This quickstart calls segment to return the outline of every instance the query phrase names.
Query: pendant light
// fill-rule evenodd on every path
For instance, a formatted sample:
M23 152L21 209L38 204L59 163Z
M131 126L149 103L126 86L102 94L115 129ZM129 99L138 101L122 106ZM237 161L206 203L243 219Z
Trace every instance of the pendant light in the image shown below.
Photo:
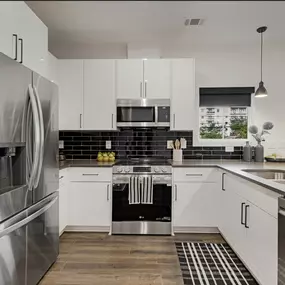
M262 81L263 69L263 34L267 29L267 27L265 26L257 28L257 32L261 35L261 82L260 80L259 86L255 93L255 97L259 98L268 96L268 94L266 88L264 86L264 82Z

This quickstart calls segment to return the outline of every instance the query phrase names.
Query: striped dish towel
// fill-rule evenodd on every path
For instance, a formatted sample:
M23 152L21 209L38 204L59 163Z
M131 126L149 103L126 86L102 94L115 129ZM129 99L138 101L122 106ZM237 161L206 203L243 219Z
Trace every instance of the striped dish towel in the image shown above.
M152 176L144 176L142 177L141 194L141 204L153 204L153 185Z
M141 185L140 184L139 177L137 176L131 176L129 182L129 196L128 198L130 206L132 204L140 204L141 197L140 192Z

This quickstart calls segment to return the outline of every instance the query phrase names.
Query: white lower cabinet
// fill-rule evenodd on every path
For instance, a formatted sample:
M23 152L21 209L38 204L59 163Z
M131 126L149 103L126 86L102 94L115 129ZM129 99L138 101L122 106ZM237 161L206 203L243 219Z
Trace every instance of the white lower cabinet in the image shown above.
M190 228L207 227L217 227L217 216L216 209L218 201L217 195L219 190L217 181L219 173L214 170L216 169L208 168L175 168L173 171L174 182L173 191L173 221L174 231L183 231L183 227L186 231Z
M71 182L69 197L69 220L68 222L69 226L96 227L110 227L111 223L111 183L103 182Z
M249 202L247 202L248 208L248 228L246 231L246 238L248 247L246 253L246 262L256 277L262 285L268 285L277 284L278 251L278 220L265 212L261 209Z
M216 202L210 197L215 198L216 187L216 183L202 183L198 182L190 183L179 182L174 184L173 203L173 222L174 230L177 230L177 227L211 227L215 226L216 221L214 207Z
M277 273L278 251L277 245L278 233L278 223L277 218L272 215L250 201L245 197L240 196L237 192L244 190L244 181L239 181L240 179L225 172L220 193L219 192L221 212L219 219L219 229L227 241L243 261L260 284L265 285L277 285ZM247 194L253 199L253 194L255 190L255 185L247 181L247 191L251 192ZM268 200L272 199L270 191L268 190ZM257 191L256 196L261 195Z

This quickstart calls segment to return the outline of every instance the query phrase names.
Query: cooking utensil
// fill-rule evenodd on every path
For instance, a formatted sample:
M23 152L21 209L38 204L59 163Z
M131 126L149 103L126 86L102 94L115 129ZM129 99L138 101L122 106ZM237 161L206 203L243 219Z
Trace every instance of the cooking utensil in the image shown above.
M180 145L181 145L179 140L177 139L176 138L175 145L175 149L180 149Z

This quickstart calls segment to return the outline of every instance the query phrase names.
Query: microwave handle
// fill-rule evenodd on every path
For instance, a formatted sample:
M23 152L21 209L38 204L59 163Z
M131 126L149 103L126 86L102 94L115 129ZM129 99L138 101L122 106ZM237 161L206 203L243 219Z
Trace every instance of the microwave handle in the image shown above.
M154 107L155 111L155 119L154 117L155 121L156 126L158 123L158 106L156 106Z
M143 97L142 90L142 80L140 83L140 97L142 98Z

